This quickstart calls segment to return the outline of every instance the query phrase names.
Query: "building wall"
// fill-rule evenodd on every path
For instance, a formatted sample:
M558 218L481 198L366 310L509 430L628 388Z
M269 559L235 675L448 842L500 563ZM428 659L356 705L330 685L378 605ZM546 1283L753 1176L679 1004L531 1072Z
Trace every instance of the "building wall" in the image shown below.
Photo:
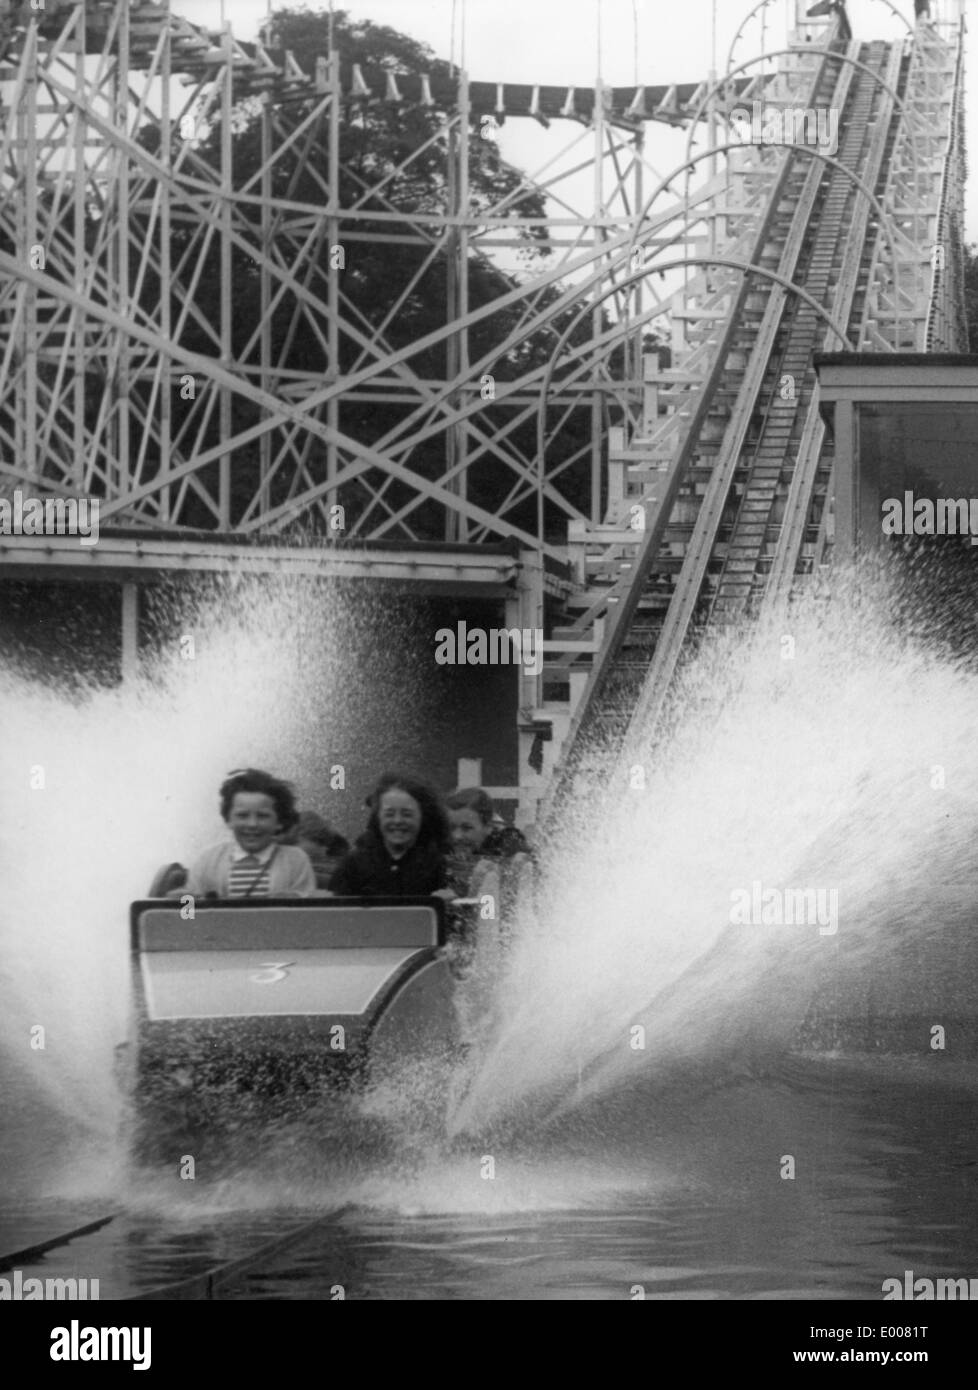
M394 769L421 777L445 793L456 785L458 758L482 758L485 784L508 787L517 781L517 667L440 665L434 659L437 631L461 622L486 628L505 626L502 601L418 596L389 585L290 581L288 587L264 581L232 585L197 580L141 590L140 644L143 679L155 689L149 705L166 686L178 702L191 670L177 655L181 638L192 634L196 646L193 676L212 692L186 698L186 721L213 709L215 700L250 703L255 683L263 688L252 734L228 747L229 766L266 765L297 782L303 803L326 814L349 837L363 828L363 799L380 773ZM0 581L0 668L77 701L87 689L122 687L120 585ZM343 788L330 787L341 767ZM229 674L228 664L240 663L240 674ZM239 709L235 723L249 729Z

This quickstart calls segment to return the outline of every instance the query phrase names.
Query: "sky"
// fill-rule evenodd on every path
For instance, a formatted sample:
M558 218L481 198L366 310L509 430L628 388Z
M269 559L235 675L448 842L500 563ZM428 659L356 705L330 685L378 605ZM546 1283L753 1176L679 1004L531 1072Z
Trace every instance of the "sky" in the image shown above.
M700 80L710 72L713 46L713 17L716 13L717 67L725 68L731 41L742 20L753 7L753 0L336 0L336 9L395 28L429 45L440 58L452 58L453 13L455 17L455 61L462 60L462 32L464 27L464 64L472 80L592 85L600 64L603 80L614 85L631 85L637 72L644 85ZM252 39L271 8L268 0L172 0L172 8L197 24L218 27L223 13L239 38ZM848 8L857 37L888 39L906 31L890 12L890 4L912 20L913 0L849 0ZM973 75L966 85L966 115L972 164L978 161L978 100L970 98L975 89ZM772 32L783 34L795 0L772 0L763 13L770 16L768 46L773 46ZM751 23L736 47L736 61L747 60L760 50L760 16ZM978 200L973 179L969 181L966 224L968 240L978 242ZM502 153L514 163L533 164L532 154L522 161L518 145L508 139ZM933 0L938 14L956 15L958 0ZM965 0L965 9L978 33L978 0ZM966 60L975 74L975 38L971 35ZM328 0L306 0L309 10L328 10ZM648 152L655 161L654 135L650 132ZM529 121L511 124L532 127Z

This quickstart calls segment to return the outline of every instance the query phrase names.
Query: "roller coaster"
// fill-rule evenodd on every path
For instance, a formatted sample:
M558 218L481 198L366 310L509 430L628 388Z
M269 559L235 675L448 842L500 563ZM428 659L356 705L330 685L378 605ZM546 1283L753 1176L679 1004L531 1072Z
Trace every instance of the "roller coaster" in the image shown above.
M878 9L896 39L860 42L837 10L811 17L800 3L785 45L737 60L772 0L749 11L719 77L686 85L570 88L476 80L442 62L427 73L351 64L332 51L299 63L269 24L255 43L195 25L153 0L48 0L44 7L0 5L0 98L3 107L0 218L0 467L4 492L100 498L103 541L85 554L56 538L0 537L3 573L35 577L103 567L130 581L151 570L251 565L477 584L507 597L512 625L547 628L543 680L520 674L520 796L523 819L553 815L593 748L616 755L658 718L690 636L785 600L831 559L833 450L819 412L814 353L839 348L878 353L966 350L963 292L963 5L944 3L912 24L887 0ZM547 129L545 164L494 198L473 192L472 162L510 121ZM377 110L408 123L420 114L429 136L374 175L344 163L344 132L367 131ZM368 321L347 287L360 255L390 247L390 307ZM399 327L433 275L445 277L445 324L406 342ZM663 179L646 158L646 131L657 123L687 135L681 162ZM426 158L440 169L441 201L403 195ZM241 173L235 133L243 119L259 154L246 178ZM837 142L810 126L804 113L833 117ZM243 324L237 300L246 289L255 316Z
M344 64L334 51L304 66L267 31L253 44L202 28L146 0L0 2L0 180L0 471L3 492L100 498L104 540L85 552L56 537L0 537L0 572L42 578L97 569L133 582L152 570L248 566L463 585L506 595L514 625L548 627L543 681L520 676L521 796L525 815L554 816L595 754L606 769L659 719L689 640L786 601L832 560L833 451L820 412L814 354L838 347L882 354L963 350L963 6L943 6L912 24L879 0L904 31L890 42L854 40L839 14L798 18L785 46L738 63L735 53L771 0L756 5L738 31L723 75L688 85L568 88L475 81L443 64L426 74ZM405 118L423 112L445 181L442 205L407 206L396 194L426 150L413 148L380 179L341 179L341 134L379 107ZM332 1218L297 1221L256 1247L209 1254L137 1298L215 1298L323 1230ZM473 143L517 120L549 130L545 167L493 201L474 201L469 176ZM67 1230L25 1225L0 1269L51 1267L81 1250L95 1268L102 1228L125 1232L126 1214L102 1209ZM367 322L343 286L361 248L410 248L382 320ZM396 341L397 317L435 272L446 276L445 325L415 341ZM665 178L651 170L644 141L654 123L688 134L684 157ZM240 110L251 119L261 155L249 180L235 175L234 120ZM797 138L807 112L835 113L839 141ZM260 315L243 331L234 304L245 266ZM470 280L481 267L496 291L471 308ZM383 410L385 427L365 441L357 427L371 410ZM479 502L487 475L505 501L491 509ZM580 169L591 172L591 206L581 207ZM568 480L584 469L588 502Z

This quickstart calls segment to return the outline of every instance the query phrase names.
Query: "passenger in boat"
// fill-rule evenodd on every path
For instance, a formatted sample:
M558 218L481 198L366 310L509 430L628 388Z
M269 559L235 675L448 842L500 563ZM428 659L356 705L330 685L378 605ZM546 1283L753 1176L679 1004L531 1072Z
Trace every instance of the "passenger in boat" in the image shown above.
M300 812L294 828L279 838L282 843L296 845L305 852L313 866L317 885L320 890L326 890L336 869L350 848L348 841L340 834L322 817L313 811Z
M491 799L482 787L456 789L446 798L452 829L454 855L453 862L455 881L465 878L459 896L481 897L491 876L498 885L500 916L508 915L516 896L521 874L532 862L532 850L523 833L516 827L505 823L497 814Z
M186 867L175 861L162 866L155 875L148 890L147 896L151 898L174 896L183 889L187 879L187 871Z
M487 792L478 786L454 790L446 799L452 830L453 845L479 857L508 858L518 853L530 853L530 847L523 833L517 828L504 822L496 813L493 803Z
M490 1031L497 985L504 967L508 933L526 876L533 871L532 851L523 833L499 817L486 790L471 787L454 790L446 799L453 835L453 867L455 883L461 882L459 897L468 901L452 904L449 916L448 963L456 985L454 999L459 1037L464 1048L478 1047Z
M451 847L451 835L447 815L434 792L422 782L396 774L386 774L377 784L368 802L371 810L366 830L340 864L330 881L329 888L334 894L353 896L440 896L450 900L456 891L449 886L446 866Z
M186 885L170 893L226 898L245 897L308 896L316 892L316 878L310 859L300 847L280 843L276 837L293 829L297 820L294 792L288 784L258 769L244 769L231 774L220 787L220 810L232 837L204 851L190 867Z

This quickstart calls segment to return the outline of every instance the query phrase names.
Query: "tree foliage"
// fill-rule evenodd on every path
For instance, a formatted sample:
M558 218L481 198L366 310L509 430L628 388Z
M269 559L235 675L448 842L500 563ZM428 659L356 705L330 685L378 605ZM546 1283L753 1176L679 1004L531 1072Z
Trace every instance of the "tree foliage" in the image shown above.
M286 293L263 315L261 262L240 245L232 250L232 355L252 366L258 362L259 326L265 321L276 373L347 373L370 360L371 341L395 352L436 334L439 340L407 359L411 374L432 382L448 376L452 239L443 222L453 212L452 159L445 117L455 84L449 68L427 46L391 28L336 12L331 37L340 57L341 88L349 94L354 64L367 76L374 96L360 101L343 100L337 171L330 168L326 121L306 125L308 103L277 104L272 134L278 151L265 182L276 208L271 230L273 256L288 269L302 293ZM501 384L546 363L577 306L553 314L546 325L504 350L526 316L527 302L518 300L469 327L469 360L492 359L492 375ZM545 218L546 198L501 158L496 142L481 138L475 114L468 135L470 182L468 211L523 218ZM193 350L213 356L219 351L221 255L217 237L204 249L198 222L186 217L173 219L170 253L172 265L203 265L194 290L194 315L182 339ZM286 50L311 75L329 48L330 16L303 8L276 10L263 42L281 58ZM243 92L233 114L233 187L255 196L262 189L262 107L256 98ZM515 479L511 469L490 455L469 466L467 489L471 500L530 531L536 528L535 499L514 506L506 502ZM573 506L588 510L590 481L586 450L591 423L590 403L572 412L547 463L583 454L561 472L558 488ZM404 418L406 406L368 395L341 401L340 429L363 444L379 447ZM337 361L328 352L328 286L337 271L325 214L314 224L290 203L324 210L333 186L339 186L339 208L355 208L367 217L342 219L341 314ZM475 248L465 266L470 311L491 305L514 288L517 279ZM383 74L416 75L430 73L435 106L384 101ZM532 279L550 255L544 227L513 227L524 279ZM410 453L411 470L431 479L445 473L446 436L435 432ZM257 448L234 456L235 511L254 495L258 472ZM194 148L194 162L218 171L223 132L213 118ZM442 507L427 502L409 517L414 534L443 535ZM384 476L379 468L343 500L354 522ZM535 421L529 420L514 430L506 447L529 461L536 454ZM236 215L251 220L249 239L262 243L261 207L238 199ZM478 415L481 430L503 430L512 414L490 404ZM236 432L259 419L256 407L236 398L233 425ZM387 480L385 498L395 508L412 497L408 484ZM546 310L562 292L557 285L535 293L535 311ZM585 314L569 338L569 347L587 342L593 327ZM562 538L565 513L548 504L547 530ZM148 308L164 287L147 276L141 290ZM184 309L184 277L173 289L173 315ZM273 502L286 494L289 479L285 470L273 487ZM143 142L159 147L159 130L147 130ZM439 220L429 225L412 220L425 215Z

